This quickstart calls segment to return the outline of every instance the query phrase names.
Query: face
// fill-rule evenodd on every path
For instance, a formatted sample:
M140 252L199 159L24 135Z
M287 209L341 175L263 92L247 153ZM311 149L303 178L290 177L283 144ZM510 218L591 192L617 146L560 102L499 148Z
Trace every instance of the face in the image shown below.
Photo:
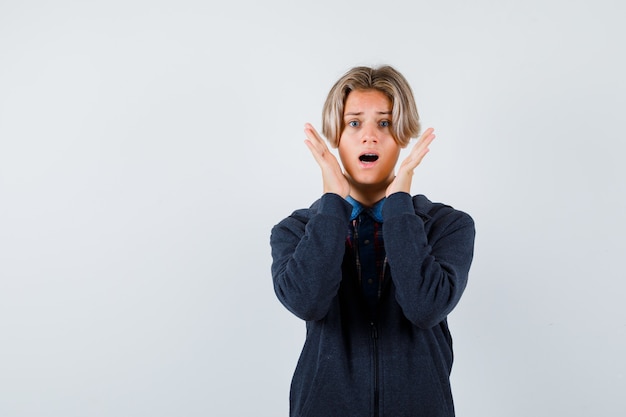
M394 178L394 169L400 155L401 147L395 140L391 132L392 111L392 104L389 98L379 90L355 90L349 93L344 108L344 128L339 140L338 151L349 181L355 186L366 192L370 191L375 192L384 191Z

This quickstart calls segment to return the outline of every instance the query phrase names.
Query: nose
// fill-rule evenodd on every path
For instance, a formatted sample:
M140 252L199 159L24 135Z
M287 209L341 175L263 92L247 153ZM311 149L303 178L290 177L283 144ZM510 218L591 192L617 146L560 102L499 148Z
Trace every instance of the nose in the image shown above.
M362 131L362 143L377 143L378 141L376 125L373 126L370 122L364 126L364 127Z

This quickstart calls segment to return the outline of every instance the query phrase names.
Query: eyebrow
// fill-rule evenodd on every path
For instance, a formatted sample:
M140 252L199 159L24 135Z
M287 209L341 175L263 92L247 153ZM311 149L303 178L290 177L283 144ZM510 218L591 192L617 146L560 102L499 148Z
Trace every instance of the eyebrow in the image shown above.
M348 112L344 114L344 118L346 116L359 116L363 114L363 112ZM392 114L392 111L378 111L377 114L382 115L388 115Z

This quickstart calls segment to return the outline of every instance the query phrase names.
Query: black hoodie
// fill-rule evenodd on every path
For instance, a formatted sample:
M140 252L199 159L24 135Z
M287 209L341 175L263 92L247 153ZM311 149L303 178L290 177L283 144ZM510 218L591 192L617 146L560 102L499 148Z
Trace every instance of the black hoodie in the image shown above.
M290 402L290 417L385 417L452 417L454 410L449 378L453 361L452 342L446 318L458 302L466 286L473 253L475 232L473 219L468 215L443 204L430 202L426 197L399 192L388 197L383 207L383 235L388 264L385 282L377 309L376 322L372 321L357 281L354 265L344 249L352 205L336 194L325 194L308 209L297 210L273 228L270 239L273 260L272 273L276 295L286 308L306 322L306 340L292 380Z

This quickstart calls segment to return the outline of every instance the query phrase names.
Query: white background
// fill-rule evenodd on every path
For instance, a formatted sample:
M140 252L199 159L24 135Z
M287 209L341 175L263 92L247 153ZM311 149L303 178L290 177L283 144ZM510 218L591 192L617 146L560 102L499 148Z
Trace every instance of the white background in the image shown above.
M624 3L620 1L316 1L215 2L198 0L0 1L0 414L4 417L46 416L287 416L290 379L304 339L304 324L280 305L271 289L269 229L293 210L310 205L322 192L319 170L303 143L303 123L320 125L322 104L333 82L353 65L391 64L401 71L413 86L424 127L434 126L438 137L415 177L413 191L471 213L477 224L476 252L468 289L449 319L457 353L452 379L458 416L626 416L625 212L624 117L626 110Z

